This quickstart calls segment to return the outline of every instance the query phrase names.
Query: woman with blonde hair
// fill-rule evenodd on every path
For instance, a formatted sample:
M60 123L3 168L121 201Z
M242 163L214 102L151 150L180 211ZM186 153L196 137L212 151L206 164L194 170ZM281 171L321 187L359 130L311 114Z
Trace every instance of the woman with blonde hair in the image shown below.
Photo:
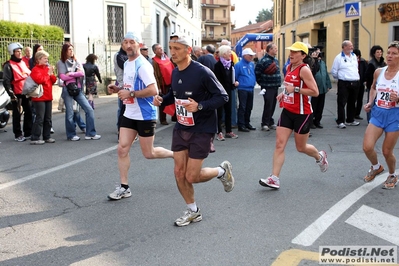
M37 98L33 97L32 102L34 108L36 112L36 116L32 128L31 143L29 144L36 145L41 145L45 143L53 143L56 141L50 137L52 125L52 102L53 98L52 87L57 79L54 74L54 70L53 66L48 66L48 59L49 55L46 51L42 50L35 53L35 65L32 70L30 75L33 81L43 87L43 95ZM42 134L43 136L43 140L39 139Z

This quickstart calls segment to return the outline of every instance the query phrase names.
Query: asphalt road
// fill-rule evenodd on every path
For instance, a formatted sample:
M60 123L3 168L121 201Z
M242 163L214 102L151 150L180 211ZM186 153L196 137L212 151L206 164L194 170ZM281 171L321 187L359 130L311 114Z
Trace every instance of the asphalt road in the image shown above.
M232 162L236 185L232 193L225 193L222 184L217 180L195 185L197 203L203 214L202 222L179 228L172 224L187 208L176 187L173 172L173 159L145 160L136 142L131 149L130 185L134 196L120 201L108 201L107 197L119 182L117 163L116 98L107 96L96 100L95 121L100 140L67 141L64 129L64 114L56 111L53 116L56 143L37 146L15 142L10 124L0 136L0 265L242 265L318 265L319 246L395 246L399 245L399 190L382 190L381 186L387 175L386 171L373 182L366 185L362 179L370 166L362 150L362 140L367 123L363 120L359 126L339 129L335 125L336 102L335 88L328 93L322 122L324 129L312 130L313 136L308 140L319 149L327 151L330 169L322 174L313 159L297 152L292 137L286 148L286 159L281 175L281 188L277 190L260 187L258 179L270 175L275 139L275 131L259 131L263 100L257 88L251 124L259 129L248 133L236 132L240 138L215 143L216 151L205 160L204 166L216 166L226 159ZM166 126L158 125L154 145L170 148L173 124ZM381 140L376 145L381 162L386 165L381 153ZM275 120L281 111L277 108Z

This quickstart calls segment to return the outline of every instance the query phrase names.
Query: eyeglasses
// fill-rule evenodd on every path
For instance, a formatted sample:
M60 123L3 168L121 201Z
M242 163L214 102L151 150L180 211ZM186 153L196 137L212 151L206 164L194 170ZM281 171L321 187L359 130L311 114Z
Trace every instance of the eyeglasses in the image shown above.
M142 48L139 50L143 51L147 51L149 49L147 48Z

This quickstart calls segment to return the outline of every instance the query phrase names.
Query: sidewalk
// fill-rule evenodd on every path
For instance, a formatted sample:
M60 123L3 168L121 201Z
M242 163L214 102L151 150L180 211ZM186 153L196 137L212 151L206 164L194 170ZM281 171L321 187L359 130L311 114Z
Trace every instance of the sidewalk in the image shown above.
M106 103L117 100L117 94L115 93L111 95L104 95L106 94L100 95L98 95L94 100L95 105ZM52 112L53 114L58 113L62 113L58 108L59 98L61 97L53 97L52 108Z

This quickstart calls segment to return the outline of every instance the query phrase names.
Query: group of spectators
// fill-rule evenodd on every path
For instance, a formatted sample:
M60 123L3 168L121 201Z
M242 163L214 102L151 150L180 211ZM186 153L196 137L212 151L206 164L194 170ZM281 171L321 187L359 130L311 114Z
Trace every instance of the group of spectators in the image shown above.
M57 63L57 67L49 65L49 55L40 44L35 44L33 48L27 47L24 48L20 43L12 43L7 47L10 54L10 59L3 64L3 83L5 88L12 100L12 122L14 136L16 141L21 142L30 139L30 144L37 145L41 145L45 143L54 143L55 139L50 137L50 134L55 132L52 127L52 109L53 93L52 88L57 79L62 90L61 96L65 105L65 119L66 135L68 140L76 141L80 139L76 133L76 125L86 134L85 139L99 139L102 137L96 134L94 123L94 101L93 96L97 94L97 83L96 76L100 83L102 82L98 67L94 64L98 57L93 54L89 54L86 59L86 63L82 65L75 57L72 44L66 43L62 47L60 59ZM30 76L36 86L42 86L43 94L38 97L31 97L22 93L25 85L31 86L30 83L25 84L25 80ZM75 101L82 107L86 114L86 122L81 119L79 112L74 111L74 106ZM70 95L67 87L76 84L78 94ZM21 129L22 114L23 112L23 125ZM84 94L84 88L86 88L86 97ZM22 50L24 50L25 55L22 55Z

